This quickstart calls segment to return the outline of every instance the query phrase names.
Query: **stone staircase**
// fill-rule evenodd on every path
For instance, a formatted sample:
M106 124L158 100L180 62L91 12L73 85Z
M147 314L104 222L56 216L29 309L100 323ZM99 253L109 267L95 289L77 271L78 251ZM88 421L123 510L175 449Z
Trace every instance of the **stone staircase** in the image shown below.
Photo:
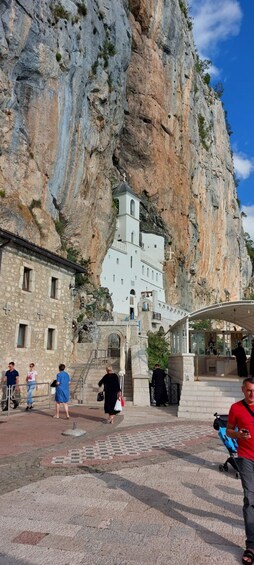
M178 411L178 417L180 418L202 420L213 420L214 413L217 412L220 414L228 414L231 405L244 397L241 390L242 383L242 379L234 378L228 378L224 380L213 378L202 378L202 380L191 382L184 382L181 393L181 396Z
M124 382L124 398L127 403L132 403L133 401L133 390L132 375L131 370L127 370L125 375Z
M113 371L119 374L119 358L114 359L108 359L106 363L104 359L93 359L93 361L90 365L87 372L87 364L78 363L68 368L72 379L70 387L70 395L73 403L79 403L83 400L83 404L90 406L98 406L97 399L98 383L105 373L106 364L112 365ZM124 397L126 402L132 403L133 399L132 380L131 370L127 370L124 382ZM83 399L81 393L81 388L79 382L79 378L82 376L86 377L83 389Z

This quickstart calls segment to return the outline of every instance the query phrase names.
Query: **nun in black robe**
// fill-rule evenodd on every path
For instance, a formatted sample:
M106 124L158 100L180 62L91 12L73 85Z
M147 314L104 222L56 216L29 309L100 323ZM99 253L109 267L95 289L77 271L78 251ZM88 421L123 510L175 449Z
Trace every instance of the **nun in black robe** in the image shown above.
M115 411L114 408L117 400L121 394L120 384L119 379L117 374L112 372L112 367L106 367L106 373L99 382L98 385L99 387L104 386L105 399L104 408L105 413L109 415L108 423L113 423L114 415L118 413L118 411Z
M156 364L153 372L152 379L152 385L154 388L154 395L156 403L156 406L160 406L161 404L165 406L168 401L168 397L165 382L165 370L161 369L159 364Z

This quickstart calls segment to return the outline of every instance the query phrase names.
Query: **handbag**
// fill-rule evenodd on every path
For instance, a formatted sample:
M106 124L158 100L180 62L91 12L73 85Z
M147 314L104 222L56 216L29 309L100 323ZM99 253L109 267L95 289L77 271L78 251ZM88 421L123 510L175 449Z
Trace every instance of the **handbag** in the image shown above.
M97 397L97 401L100 402L104 400L104 392L98 392Z
M55 378L50 385L50 387L55 388L57 383L57 381Z
M119 399L117 399L117 400L114 407L114 411L119 412L123 411L122 410L121 400Z
M125 406L125 402L123 397L121 395L120 399L121 405L123 408Z

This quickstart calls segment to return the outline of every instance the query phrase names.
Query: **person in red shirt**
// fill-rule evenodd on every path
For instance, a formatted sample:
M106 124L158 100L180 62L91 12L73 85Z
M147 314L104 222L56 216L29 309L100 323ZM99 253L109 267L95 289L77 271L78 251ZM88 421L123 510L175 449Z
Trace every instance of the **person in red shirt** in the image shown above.
M238 445L238 466L244 493L244 501L243 510L246 538L246 549L243 554L242 563L246 565L252 565L254 562L254 377L246 377L243 382L242 389L245 399L235 403L231 406L228 418L227 430L226 432L229 438L237 439Z

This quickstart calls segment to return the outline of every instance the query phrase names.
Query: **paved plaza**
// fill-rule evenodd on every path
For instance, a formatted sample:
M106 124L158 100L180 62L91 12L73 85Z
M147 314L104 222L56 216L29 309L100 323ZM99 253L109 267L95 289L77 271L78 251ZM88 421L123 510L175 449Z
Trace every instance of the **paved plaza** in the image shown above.
M106 425L102 411L79 407L71 409L73 422L87 430L86 435L79 438L69 438L61 433L71 427L71 423L62 419L58 421L52 419L52 414L13 414L7 422L2 416L0 430L3 441L0 475L1 498L0 529L0 565L165 565L220 564L233 565L241 562L244 539L241 484L232 471L226 474L219 472L218 465L225 461L227 454L209 422L193 422L176 419L174 407L159 409L152 407L140 409L126 406L124 417L120 416L113 426ZM15 438L15 428L19 436L19 445L14 444L12 450L5 437ZM29 446L28 428L33 429L37 439ZM22 442L22 427L25 431Z

